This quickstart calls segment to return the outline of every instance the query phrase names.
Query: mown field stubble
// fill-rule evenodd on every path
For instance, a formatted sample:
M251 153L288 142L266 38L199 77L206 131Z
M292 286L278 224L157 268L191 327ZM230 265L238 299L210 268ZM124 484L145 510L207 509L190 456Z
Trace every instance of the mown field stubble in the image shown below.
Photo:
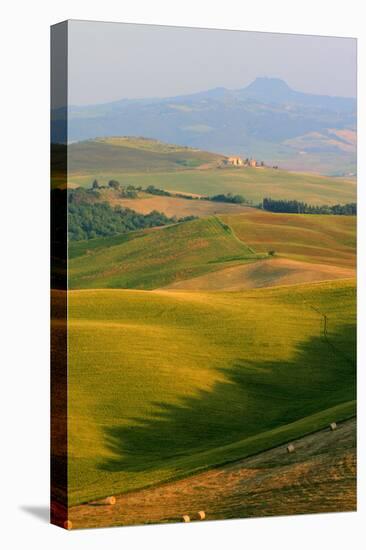
M70 511L70 518L76 528L153 523L168 523L182 520L183 515L190 515L191 521L201 521L196 511L204 509L205 520L211 520L312 513L321 513L356 510L356 423L354 418L340 424L335 432L326 429L293 441L296 451L290 455L286 453L286 446L282 445L249 458L193 475L181 480L119 496L113 508L100 501L72 507Z

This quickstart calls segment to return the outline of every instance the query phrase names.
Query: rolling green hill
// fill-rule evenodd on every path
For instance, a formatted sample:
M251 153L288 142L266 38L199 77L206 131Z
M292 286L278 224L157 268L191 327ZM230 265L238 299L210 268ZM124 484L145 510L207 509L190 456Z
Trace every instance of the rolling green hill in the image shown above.
M146 230L108 238L69 243L69 288L132 288L151 289L165 287L194 289L197 278L197 289L215 290L250 288L254 286L262 286L351 277L355 275L356 259L356 218L352 216L342 216L279 214L248 208L243 213L235 215L224 215L200 219L162 228ZM267 260L269 250L275 250L276 257L288 260L285 264ZM263 258L266 264L261 265L247 264ZM306 266L311 263L311 269Z
M69 462L70 504L128 491L186 475L222 463L250 455L326 426L330 422L355 415L355 283L339 281L251 291L223 293L146 291L136 290L78 290L69 292ZM313 307L328 315L328 337L323 338L322 317Z
M225 156L187 147L173 145L150 139L131 137L110 137L71 143L68 148L68 186L90 186L93 180L97 179L100 184L105 184L111 179L117 179L123 185L141 186L145 188L150 185L163 189L211 196L220 193L240 194L255 202L260 202L265 197L271 197L275 199L294 199L312 204L330 204L356 202L356 180L328 177L268 168L217 168ZM53 177L53 185L65 183L54 170ZM54 164L57 168L57 157L55 153Z
M111 171L127 173L131 172L184 170L186 168L194 168L204 164L217 162L225 157L221 155L207 152L187 147L172 145L144 138L112 137L78 142L68 145L68 169L70 173L85 173L89 174L110 173Z
M154 229L108 238L70 244L69 281L70 288L132 288L151 289L164 286L174 281L197 276L220 268L233 262L254 261L258 256L247 246L234 236L230 228L216 218L212 217Z
M290 214L268 212L250 208L244 215L223 215L219 217L233 229L237 237L258 252L265 252L271 249L275 250L277 254L294 260L331 265L356 269L356 237L357 221L356 216L324 215Z

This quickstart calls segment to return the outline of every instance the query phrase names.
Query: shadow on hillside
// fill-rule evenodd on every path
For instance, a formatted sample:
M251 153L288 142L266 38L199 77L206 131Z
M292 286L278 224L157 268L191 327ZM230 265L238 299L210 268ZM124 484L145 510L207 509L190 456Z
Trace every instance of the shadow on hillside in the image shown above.
M113 452L114 458L101 463L100 469L110 471L147 471L166 460L227 444L250 436L256 433L278 427L337 404L355 399L355 325L344 325L330 338L336 347L331 347L323 336L315 337L301 344L292 362L262 362L237 360L232 366L221 370L226 380L216 383L211 391L200 391L193 396L182 398L180 404L157 402L153 404L154 411L149 419L131 418L129 426L116 425L107 428L105 434L108 448Z

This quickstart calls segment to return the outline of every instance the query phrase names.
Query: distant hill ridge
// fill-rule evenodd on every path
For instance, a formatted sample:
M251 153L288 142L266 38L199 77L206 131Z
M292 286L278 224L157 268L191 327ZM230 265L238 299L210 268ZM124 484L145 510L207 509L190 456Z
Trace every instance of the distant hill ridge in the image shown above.
M187 101L193 101L197 99L204 99L211 98L219 101L227 99L231 97L239 99L250 99L260 101L266 103L276 103L287 102L291 100L296 103L319 105L327 105L331 104L341 110L348 110L353 111L356 107L356 99L351 97L333 96L307 93L294 90L283 80L279 78L267 77L258 77L246 87L235 89L230 89L223 87L218 87L189 94L179 95L167 97L158 97L135 99L124 98L116 101L89 106L84 106L70 105L71 112L76 112L103 108L107 111L109 107L125 104L150 104L182 100Z
M125 99L104 104L88 106L70 106L69 111L68 138L70 142L100 137L128 135L151 137L161 141L229 155L247 155L266 159L271 163L279 163L283 166L306 171L310 170L341 175L355 172L356 162L355 136L356 128L356 99L303 93L292 89L281 79L260 77L243 89L231 90L221 87L196 93L163 98ZM52 142L58 142L62 139L64 111L58 110L53 113ZM349 147L346 151L340 134L346 132L349 136Z
M261 77L257 77L254 81L244 88L236 89L228 89L224 87L218 87L197 93L172 97L170 100L190 100L211 98L220 101L226 100L230 98L241 100L250 100L267 104L275 104L290 103L315 106L328 108L331 107L336 110L353 112L356 108L356 102L355 98L332 96L306 93L294 90L283 80L279 78ZM144 102L149 100L140 100ZM150 101L157 101L155 99Z
M154 171L158 170L167 171L199 167L203 165L216 165L224 160L224 156L189 147L166 143L158 140L140 137L118 136L85 140L71 144L68 150L68 168L70 172L86 171L93 173L100 171L110 172L116 170L122 170L127 172L142 171Z

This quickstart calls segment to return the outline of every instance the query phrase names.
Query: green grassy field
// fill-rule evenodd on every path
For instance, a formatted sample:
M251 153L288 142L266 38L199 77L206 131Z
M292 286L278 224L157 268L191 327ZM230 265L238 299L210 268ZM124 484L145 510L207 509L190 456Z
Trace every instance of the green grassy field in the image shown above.
M72 243L70 247L69 278L70 288L132 288L151 289L164 286L175 281L188 278L219 269L234 262L252 261L262 256L256 254L247 246L233 235L231 229L214 217L201 219L156 229L132 233L115 237Z
M68 149L68 170L72 173L84 172L90 174L108 172L112 170L125 173L145 171L166 171L183 170L187 168L194 168L199 166L217 162L224 157L221 155L207 152L196 149L163 143L156 140L137 138L112 137L83 141L71 144Z
M276 214L249 208L241 214L207 218L163 228L138 231L114 237L70 243L69 252L69 288L129 288L154 289L190 280L189 288L194 289L195 278L212 273L212 277L207 279L207 286L203 289L225 289L230 275L229 269L260 259L268 263L258 273L259 278L266 278L269 267L267 252L275 249L276 257L302 263L280 266L272 262L274 270L269 276L273 283L287 271L293 272L291 282L305 282L307 277L313 277L317 280L349 277L355 275L356 251L356 218L351 216L332 216ZM236 279L240 289L240 281L246 278L244 273L238 271ZM312 276L304 262L314 264ZM327 265L334 267L332 273L328 273Z
M77 290L69 292L69 466L70 504L128 491L174 478L258 452L320 428L330 422L354 415L355 383L355 285L351 280L240 292L177 292L126 290ZM328 315L328 339L323 338L322 317L313 307Z
M310 204L330 204L356 202L356 182L342 179L263 168L182 170L173 172L167 172L162 169L157 172L143 171L132 173L122 170L114 170L110 168L105 170L96 170L92 173L70 172L68 180L71 185L90 186L94 176L101 183L106 183L111 179L116 179L124 185L144 186L153 185L162 189L207 195L230 192L243 195L247 200L251 200L255 203L260 202L265 197L270 197L274 199L294 199L306 202Z

